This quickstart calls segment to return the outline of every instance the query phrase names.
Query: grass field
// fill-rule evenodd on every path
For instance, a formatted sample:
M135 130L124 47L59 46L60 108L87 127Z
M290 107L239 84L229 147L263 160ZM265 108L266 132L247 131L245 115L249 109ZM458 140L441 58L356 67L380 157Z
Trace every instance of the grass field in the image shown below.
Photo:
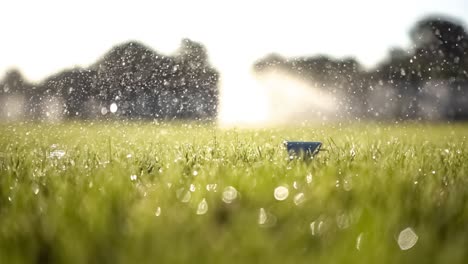
M466 263L468 259L468 125L418 124L374 124L297 126L293 128L252 130L219 129L209 125L191 124L113 123L54 124L4 124L0 126L0 263L324 263ZM284 139L323 141L325 150L309 161L290 160L282 144Z

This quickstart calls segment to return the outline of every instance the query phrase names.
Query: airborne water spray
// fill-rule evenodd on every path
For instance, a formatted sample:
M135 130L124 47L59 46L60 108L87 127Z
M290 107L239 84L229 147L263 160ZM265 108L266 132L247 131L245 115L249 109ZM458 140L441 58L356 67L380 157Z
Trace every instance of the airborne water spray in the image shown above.
M242 127L263 126L269 126L301 123L307 121L313 122L336 119L338 116L341 96L336 94L332 94L329 89L320 88L299 78L278 70L274 70L257 74L249 73L233 76L227 75L223 77L221 99L221 105L219 117L219 122L221 126L238 126Z

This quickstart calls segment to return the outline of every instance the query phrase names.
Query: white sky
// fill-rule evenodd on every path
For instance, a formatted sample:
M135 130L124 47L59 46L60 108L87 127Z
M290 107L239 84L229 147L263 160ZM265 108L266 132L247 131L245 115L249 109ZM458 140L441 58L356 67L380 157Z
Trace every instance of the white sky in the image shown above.
M212 63L223 73L233 73L247 70L255 60L271 52L277 52L287 56L325 54L339 57L354 56L368 67L384 58L390 47L408 45L408 30L421 17L434 13L451 15L466 23L468 19L468 1L464 0L395 0L379 1L367 0L345 1L330 0L326 1L240 1L207 0L203 1L107 1L90 0L68 1L1 0L0 5L0 76L11 67L19 68L28 79L38 81L64 68L89 65L115 45L128 40L137 40L161 52L169 54L178 48L181 39L185 37L201 42L207 47Z

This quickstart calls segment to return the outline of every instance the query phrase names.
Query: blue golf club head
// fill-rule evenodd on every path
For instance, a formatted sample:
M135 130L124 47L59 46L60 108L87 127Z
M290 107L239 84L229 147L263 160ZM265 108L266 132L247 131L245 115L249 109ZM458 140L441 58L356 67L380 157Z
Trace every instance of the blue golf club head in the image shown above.
M313 156L319 151L322 144L321 142L317 142L295 141L285 141L284 144L285 145L290 156L301 157L311 157Z

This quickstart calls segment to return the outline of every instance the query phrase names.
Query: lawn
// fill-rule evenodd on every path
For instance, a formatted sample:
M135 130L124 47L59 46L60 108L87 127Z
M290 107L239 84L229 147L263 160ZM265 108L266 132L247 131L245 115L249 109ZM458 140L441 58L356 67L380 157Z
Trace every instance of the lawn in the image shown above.
M123 122L89 123L37 124L8 123L0 125L0 263L308 263L467 263L468 254L468 124L417 124L411 123L389 124L320 124L281 128L249 129L221 129L211 125L196 123L153 123ZM282 144L283 140L306 140L321 141L325 149L311 160L290 160Z

